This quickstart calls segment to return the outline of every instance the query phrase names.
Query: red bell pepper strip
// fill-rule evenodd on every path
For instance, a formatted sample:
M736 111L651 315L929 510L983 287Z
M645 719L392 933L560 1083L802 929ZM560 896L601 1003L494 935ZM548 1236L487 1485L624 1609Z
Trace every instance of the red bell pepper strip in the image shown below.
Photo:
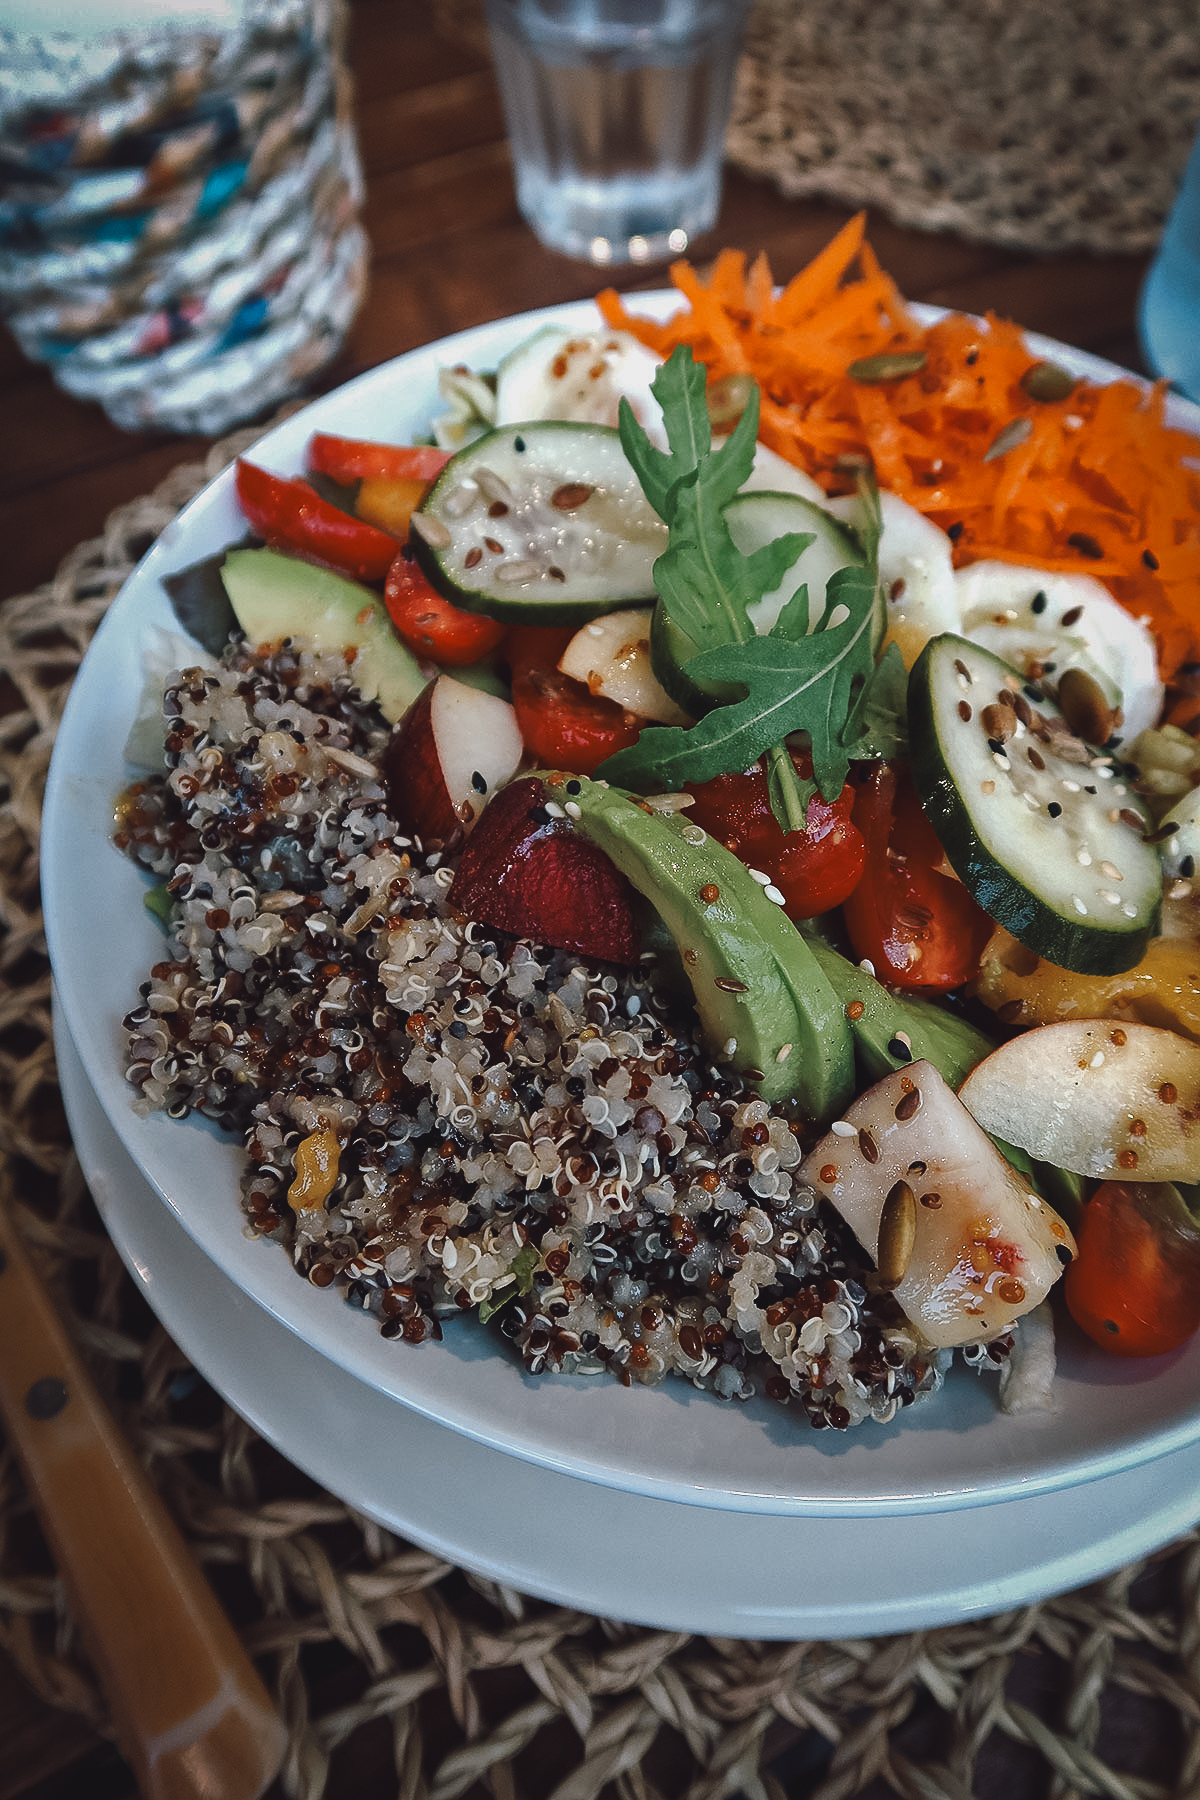
M318 496L305 481L278 476L240 459L236 471L236 490L241 507L254 529L272 546L292 550L366 582L382 581L397 553L397 540L385 531L352 517Z
M431 481L437 476L450 458L450 453L432 446L393 446L317 432L311 440L308 449L308 466L313 470L327 475L338 482L349 484L357 480L390 479Z
M419 657L427 657L444 666L466 666L491 654L505 636L506 627L502 622L457 608L434 589L406 546L401 549L389 569L385 587L385 604L399 638Z

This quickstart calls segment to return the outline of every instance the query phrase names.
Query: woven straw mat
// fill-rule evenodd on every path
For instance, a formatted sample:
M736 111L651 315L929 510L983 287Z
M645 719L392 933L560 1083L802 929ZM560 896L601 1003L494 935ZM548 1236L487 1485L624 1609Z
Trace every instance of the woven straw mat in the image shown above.
M1200 1794L1200 1532L1086 1590L989 1620L899 1637L818 1643L711 1640L629 1626L539 1602L463 1573L376 1526L290 1468L206 1387L146 1309L98 1223L68 1139L56 1085L50 1018L50 977L38 907L38 808L57 723L73 674L102 615L138 557L192 494L256 434L248 431L215 447L206 465L180 467L154 494L114 512L103 537L78 546L49 584L0 608L0 654L8 707L0 716L0 878L5 988L0 993L0 1114L8 1198L111 1404L274 1687L291 1736L277 1795L307 1800L338 1792L357 1733L394 1767L377 1787L355 1784L356 1799L446 1800L490 1794L493 1800L770 1800L900 1796L915 1800L1101 1795L1113 1800L1163 1800ZM110 1732L109 1720L39 1537L15 1462L0 1454L0 1644L40 1696Z
M1153 248L1170 207L1200 120L1200 11L1193 0L888 0L754 0L738 76L726 149L730 161L745 173L770 179L787 196L876 206L898 223L1025 251L1132 253ZM480 0L432 0L439 30L487 54L488 42Z

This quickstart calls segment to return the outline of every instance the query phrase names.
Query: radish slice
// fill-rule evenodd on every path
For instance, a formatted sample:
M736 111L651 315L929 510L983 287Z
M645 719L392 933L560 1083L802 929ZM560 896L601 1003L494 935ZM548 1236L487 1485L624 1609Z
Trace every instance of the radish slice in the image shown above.
M978 1065L958 1092L961 1100L984 1129L1026 1150L1031 1156L1085 1176L1155 1182L1200 1181L1200 1046L1159 1027L1109 1021L1066 1021L1035 1028L1004 1044Z
M1069 1229L1008 1164L930 1062L916 1060L863 1093L802 1163L798 1174L840 1212L877 1265L881 1257L881 1220L895 1188L904 1183L915 1200L915 1225L906 1270L893 1287L894 1296L925 1343L941 1348L992 1339L1044 1299L1075 1250Z
M1121 733L1126 744L1159 719L1163 698L1154 639L1150 631L1121 606L1100 582L1089 576L1067 574L985 560L961 569L956 576L963 635L984 646L1025 674L1048 665L1042 684L1053 695L1064 670L1075 665L1096 677L1114 700L1119 695L1124 717Z
M592 693L610 700L642 718L669 725L687 725L691 717L669 697L652 672L650 652L650 633L653 608L631 608L608 614L581 627L567 647L558 665L561 672L584 683Z
M879 492L882 529L878 549L878 573L886 607L886 633L883 644L896 643L906 668L911 669L927 642L937 634L960 631L958 593L952 561L952 545L948 535L916 509L890 492ZM858 529L865 523L858 495L840 497L826 503L831 513Z
M470 805L476 818L489 798L510 780L521 762L524 746L514 710L508 702L443 674L435 681L431 699L431 723L434 742L451 805L468 826L465 807Z

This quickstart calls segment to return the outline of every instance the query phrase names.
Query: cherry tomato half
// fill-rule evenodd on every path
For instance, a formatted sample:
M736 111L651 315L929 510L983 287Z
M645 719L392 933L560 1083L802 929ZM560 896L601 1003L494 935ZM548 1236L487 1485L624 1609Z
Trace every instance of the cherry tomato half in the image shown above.
M844 904L844 920L857 957L870 959L880 980L900 988L943 990L957 987L976 973L994 925L957 879L941 871L945 853L920 804L907 764L876 762L856 767L853 817L865 842L867 874Z
M561 673L556 665L575 633L573 627L520 626L511 627L507 644L513 690L512 701L527 749L539 765L588 776L610 755L636 741L646 721L602 697L592 695L583 683Z
M1089 1337L1113 1354L1130 1357L1159 1355L1178 1347L1200 1329L1200 1229L1172 1185L1113 1181L1104 1183L1083 1208L1076 1229L1078 1253L1064 1277L1064 1295L1071 1315Z
M864 871L865 851L862 835L850 817L854 794L848 785L834 802L826 802L818 793L808 804L804 831L785 834L770 808L764 758L742 773L720 775L702 784L687 785L696 802L687 815L750 866L768 875L785 897L785 910L792 919L812 918L842 903L854 891ZM793 759L801 775L811 777L811 758L798 756Z
M434 589L405 546L395 557L388 571L384 596L387 610L398 635L414 654L451 667L467 666L489 655L503 639L506 628L501 622L457 608Z

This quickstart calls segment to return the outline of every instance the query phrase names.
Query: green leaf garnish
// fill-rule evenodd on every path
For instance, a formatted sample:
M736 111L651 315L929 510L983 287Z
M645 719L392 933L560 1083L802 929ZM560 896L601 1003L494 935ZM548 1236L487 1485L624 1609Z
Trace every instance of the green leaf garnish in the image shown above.
M143 905L152 914L164 931L169 931L174 911L174 897L166 883L159 883L145 891L143 895Z
M484 1324L515 1297L525 1295L532 1291L534 1274L541 1261L540 1252L532 1245L527 1245L514 1256L507 1270L515 1279L498 1291L494 1291L481 1302L479 1308L479 1318Z
M654 783L668 788L747 768L766 752L771 809L785 832L803 829L807 802L818 789L830 801L841 791L849 766L847 724L873 683L880 508L873 482L862 483L864 566L846 567L829 578L823 614L813 629L805 584L790 597L769 633L758 635L748 609L778 587L814 538L810 533L790 533L746 555L734 543L723 511L752 473L760 400L754 389L733 432L720 449L713 450L704 370L681 345L659 371L652 388L664 415L669 451L654 446L622 400L620 422L621 442L651 504L669 526L668 546L653 568L660 603L678 642L694 646L683 666L691 683L714 699L711 709L691 728L652 726L643 730L638 742L604 761L597 773L607 780L636 789ZM783 740L799 729L810 735L814 781L801 779Z

